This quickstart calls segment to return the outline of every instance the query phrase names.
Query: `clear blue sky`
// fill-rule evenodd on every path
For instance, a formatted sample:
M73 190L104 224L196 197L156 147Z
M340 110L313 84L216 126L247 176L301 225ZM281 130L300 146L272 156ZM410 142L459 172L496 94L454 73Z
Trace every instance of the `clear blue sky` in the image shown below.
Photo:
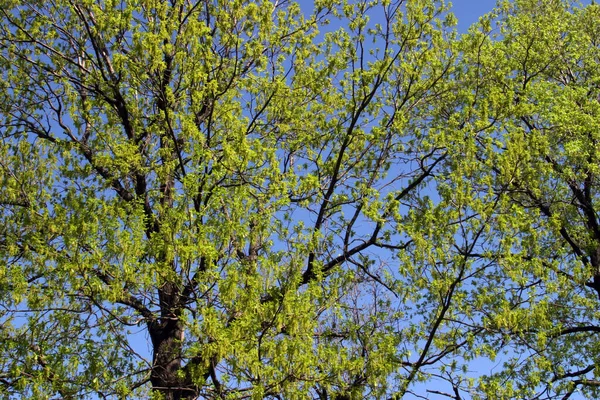
M452 11L458 19L458 30L465 33L469 26L478 20L480 16L484 15L493 9L496 4L496 0L457 0L451 1L452 5Z

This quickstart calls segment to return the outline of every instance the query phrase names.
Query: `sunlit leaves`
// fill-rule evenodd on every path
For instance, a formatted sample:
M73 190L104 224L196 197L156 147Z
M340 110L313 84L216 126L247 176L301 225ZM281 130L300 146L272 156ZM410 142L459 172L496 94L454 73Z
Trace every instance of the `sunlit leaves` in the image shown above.
M569 379L579 375L592 379L595 366L597 350L595 331L600 232L596 215L599 139L597 6L578 8L567 2L522 0L504 3L460 38L451 30L456 21L441 1L318 1L313 8L285 1L172 3L159 1L119 2L3 2L0 54L3 81L0 96L0 208L0 273L2 357L0 391L28 395L148 397L151 385L154 397L257 398L400 398L420 388L419 383L439 378L470 396L529 397L568 393L581 385L593 395L595 386ZM491 374L477 378L468 375L473 361L482 357L504 364Z

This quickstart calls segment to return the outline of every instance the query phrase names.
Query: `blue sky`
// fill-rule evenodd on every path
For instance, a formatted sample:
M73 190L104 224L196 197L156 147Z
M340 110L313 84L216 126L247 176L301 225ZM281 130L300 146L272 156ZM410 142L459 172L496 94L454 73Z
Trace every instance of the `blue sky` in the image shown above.
M478 20L480 16L481 16L492 10L496 4L496 0L456 0L451 2L452 4L452 11L458 19L458 30L465 33L469 26Z

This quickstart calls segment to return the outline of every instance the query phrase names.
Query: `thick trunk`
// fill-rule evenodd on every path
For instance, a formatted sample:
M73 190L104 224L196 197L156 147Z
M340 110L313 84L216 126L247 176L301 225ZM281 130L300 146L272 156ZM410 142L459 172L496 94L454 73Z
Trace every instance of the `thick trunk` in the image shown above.
M153 347L153 363L151 375L151 383L154 390L160 392L166 400L192 399L197 397L197 390L186 375L182 373L182 351L184 335L183 327L178 317L177 296L171 290L174 285L167 285L160 290L161 304L161 318L148 324L149 332Z
M164 321L162 322L156 321L150 329L150 334L152 341L154 353L153 358L153 366L151 376L151 381L153 389L162 393L166 400L174 400L195 398L197 392L190 383L186 381L185 377L181 377L182 362L181 357L182 346L181 342L183 333L179 321Z

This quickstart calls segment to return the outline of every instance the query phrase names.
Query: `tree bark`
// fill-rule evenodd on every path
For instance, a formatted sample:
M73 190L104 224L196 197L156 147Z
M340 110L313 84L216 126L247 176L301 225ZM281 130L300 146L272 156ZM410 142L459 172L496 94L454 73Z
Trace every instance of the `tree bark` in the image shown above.
M184 330L180 320L181 308L178 301L179 294L174 283L168 283L159 288L159 294L161 310L161 318L148 323L149 333L153 347L153 360L151 376L151 382L153 390L161 393L166 400L192 399L197 397L197 389L191 382L182 369L182 353L184 334Z

